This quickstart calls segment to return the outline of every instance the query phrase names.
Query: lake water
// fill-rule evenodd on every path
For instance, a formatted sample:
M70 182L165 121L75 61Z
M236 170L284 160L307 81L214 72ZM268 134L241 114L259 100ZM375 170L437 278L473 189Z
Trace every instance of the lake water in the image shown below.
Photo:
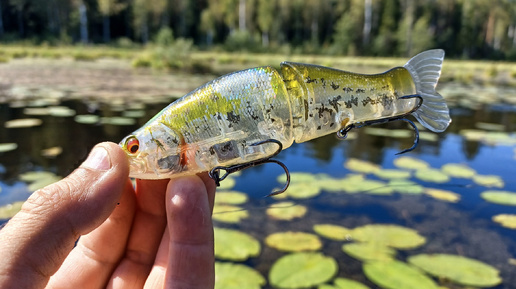
M415 150L405 154L425 161L437 169L448 163L466 164L479 174L500 176L504 182L503 188L488 188L465 178L453 178L447 182L438 184L410 178L425 187L449 190L461 195L461 201L454 203L434 199L426 195L396 194L381 196L363 193L353 194L323 192L315 198L295 201L308 207L307 216L289 221L272 220L265 213L266 207L278 200L262 197L281 185L276 179L283 171L272 163L247 170L237 177L234 189L248 194L251 200L243 206L249 210L250 217L237 224L217 223L217 226L233 228L249 233L262 242L262 254L243 263L254 267L266 277L272 262L284 254L264 245L263 240L271 233L288 230L311 232L313 224L332 223L351 228L372 223L391 223L413 228L427 238L427 243L418 249L399 252L398 260L419 253L444 253L457 254L480 260L500 270L503 284L494 288L516 288L516 266L508 260L516 258L516 231L502 227L490 219L496 214L516 214L516 207L489 203L480 197L481 192L492 189L516 192L516 105L498 103L471 108L456 106L451 109L452 123L446 132L421 140ZM61 176L67 175L84 159L95 144L102 141L118 142L126 135L143 124L164 106L165 102L141 105L144 115L133 115L134 124L117 125L109 124L87 124L75 122L74 116L62 117L47 115L28 116L26 107L13 107L8 103L0 104L0 143L17 143L18 149L0 154L0 206L26 199L29 194L28 184L20 179L21 174L33 171L48 171ZM384 168L394 168L395 153L412 145L413 137L397 138L375 135L365 128L355 130L356 136L347 140L339 140L333 135L293 146L279 154L277 158L286 164L292 172L324 173L336 178L341 178L352 172L342 165L351 158L370 161ZM349 277L375 288L363 275L361 263L342 252L340 242L325 240L322 252L337 259L340 268L338 276ZM77 115L93 114L103 117L123 116L121 108L105 103L94 103L67 98L55 104L73 109ZM42 119L42 125L26 128L3 128L6 121L28 117ZM480 130L491 135L479 140L467 140L463 134L466 129ZM55 157L43 157L40 151L53 147L62 147L62 153ZM374 127L393 130L408 128L402 121ZM379 178L368 175L368 180Z

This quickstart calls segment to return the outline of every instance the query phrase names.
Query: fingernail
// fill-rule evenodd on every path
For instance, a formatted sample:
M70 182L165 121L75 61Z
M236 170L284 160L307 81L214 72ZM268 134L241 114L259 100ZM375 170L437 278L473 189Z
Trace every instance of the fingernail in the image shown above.
M83 164L84 167L86 167L97 170L109 170L111 167L111 165L109 157L107 150L101 147L95 147Z

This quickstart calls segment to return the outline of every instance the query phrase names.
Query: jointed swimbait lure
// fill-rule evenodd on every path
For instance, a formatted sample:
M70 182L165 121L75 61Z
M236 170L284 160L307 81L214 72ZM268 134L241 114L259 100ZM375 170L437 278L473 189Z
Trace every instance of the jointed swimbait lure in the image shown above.
M127 154L130 161L130 177L146 179L156 179L208 171L217 184L232 172L263 163L273 162L282 166L289 177L285 164L271 158L295 142L299 143L336 132L339 137L344 138L349 130L367 125L396 120L406 120L416 131L416 140L413 146L403 152L414 149L417 143L418 132L416 126L404 117L412 114L425 127L435 132L443 132L451 121L448 108L443 98L435 90L441 72L444 50L431 50L418 54L401 67L397 67L381 74L363 75L315 65L287 62L281 63L281 73L269 66L248 69L222 76L200 87L167 106L142 127L123 139L120 144ZM287 185L279 193L285 190L289 182L287 177ZM221 170L226 172L220 177Z

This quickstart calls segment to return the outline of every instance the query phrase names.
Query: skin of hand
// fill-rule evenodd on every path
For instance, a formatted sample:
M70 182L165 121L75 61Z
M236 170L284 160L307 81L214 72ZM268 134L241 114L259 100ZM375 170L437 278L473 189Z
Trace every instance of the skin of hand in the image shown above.
M126 154L115 143L101 143L94 148L84 163L67 177L62 180L33 193L14 217L0 231L0 288L214 288L214 259L212 215L215 190L215 184L206 174L183 177L170 180L137 180L135 188L128 178L129 168Z

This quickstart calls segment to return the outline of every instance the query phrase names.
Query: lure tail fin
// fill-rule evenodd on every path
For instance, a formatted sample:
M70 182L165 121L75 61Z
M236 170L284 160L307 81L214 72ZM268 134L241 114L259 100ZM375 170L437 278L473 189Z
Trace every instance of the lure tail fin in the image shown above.
M445 101L441 95L434 90L439 79L444 58L444 51L440 49L436 49L423 52L415 56L407 62L404 66L410 73L415 83L417 92L421 96L423 100L421 107L413 113L417 120L424 126L434 132L441 132L445 130L451 121L448 108Z

